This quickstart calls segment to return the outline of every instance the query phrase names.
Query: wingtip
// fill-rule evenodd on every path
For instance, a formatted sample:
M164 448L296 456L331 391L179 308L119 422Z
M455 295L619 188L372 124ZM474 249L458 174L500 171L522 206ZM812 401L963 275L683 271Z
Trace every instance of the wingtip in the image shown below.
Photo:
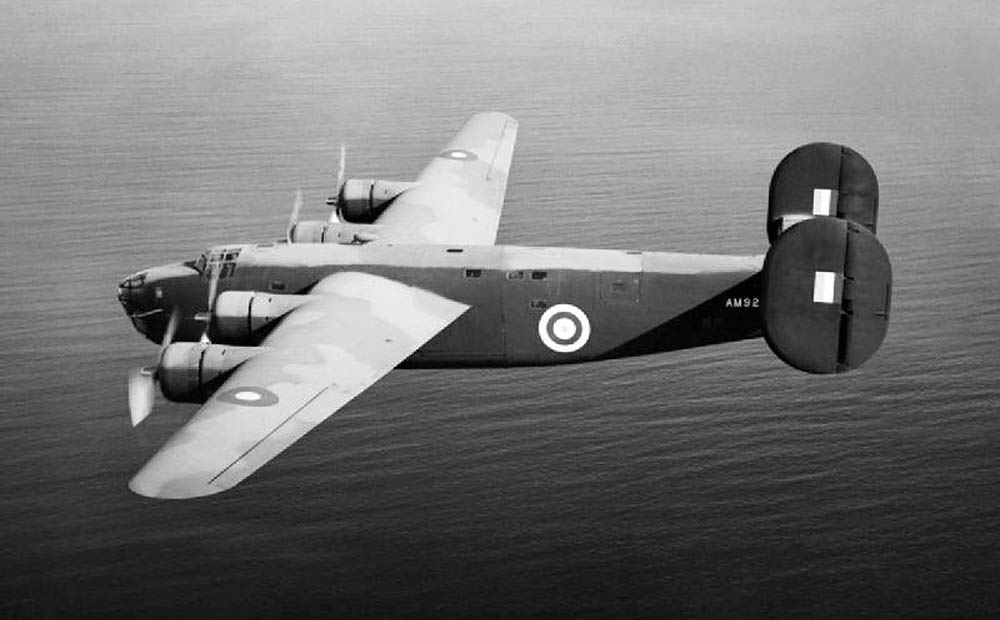
M508 113L498 110L482 110L484 111L477 112L472 115L472 118L497 118L509 122L518 123L517 119Z
M182 479L161 479L146 474L141 470L128 483L129 488L134 494L153 499L190 499L217 494L230 488L206 484L202 480Z

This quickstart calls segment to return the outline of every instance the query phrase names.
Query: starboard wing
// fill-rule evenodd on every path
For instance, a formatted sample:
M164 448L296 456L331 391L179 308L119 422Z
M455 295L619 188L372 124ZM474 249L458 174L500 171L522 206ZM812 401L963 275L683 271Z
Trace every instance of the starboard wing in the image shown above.
M496 238L519 124L514 118L499 112L484 112L473 115L463 126L445 148L424 169L417 178L417 185L401 194L378 219L380 240L395 243L492 245Z
M237 484L378 380L467 310L468 306L395 281L368 274L346 272L332 275L319 282L310 294L315 298L293 310L261 344L263 351L240 366L194 416L131 480L129 487L140 495L162 498L188 498L218 493Z

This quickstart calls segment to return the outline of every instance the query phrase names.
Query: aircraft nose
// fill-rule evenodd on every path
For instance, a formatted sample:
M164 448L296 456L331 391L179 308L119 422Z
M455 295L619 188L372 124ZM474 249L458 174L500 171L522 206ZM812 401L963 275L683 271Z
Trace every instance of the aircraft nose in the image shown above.
M125 278L118 283L118 299L136 330L154 342L160 342L172 312L182 306L187 291L197 289L197 282L192 284L192 280L199 278L199 273L188 265L180 263L148 268Z
M117 298L123 307L126 313L130 313L131 308L130 289L124 287L124 282L119 284L117 291Z
M155 278L150 278L148 271L143 271L123 279L118 286L118 299L134 327L138 332L152 339L156 339L161 328L163 308L159 307L158 298L154 293L158 293L159 286L153 287Z
M126 313L130 315L134 313L134 308L138 293L144 284L146 279L146 272L141 272L124 278L118 285L118 299L124 308Z

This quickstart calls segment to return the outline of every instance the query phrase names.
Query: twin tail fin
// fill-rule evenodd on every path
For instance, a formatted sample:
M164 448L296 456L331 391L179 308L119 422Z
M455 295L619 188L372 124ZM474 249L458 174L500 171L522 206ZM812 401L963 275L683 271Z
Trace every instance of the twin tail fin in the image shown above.
M887 332L890 308L892 271L887 252L875 235L878 209L878 183L874 172L863 156L848 147L827 143L812 143L788 153L775 169L770 185L767 230L771 243L762 272L762 329L767 344L780 359L802 371L821 374L845 372L864 363L877 351Z

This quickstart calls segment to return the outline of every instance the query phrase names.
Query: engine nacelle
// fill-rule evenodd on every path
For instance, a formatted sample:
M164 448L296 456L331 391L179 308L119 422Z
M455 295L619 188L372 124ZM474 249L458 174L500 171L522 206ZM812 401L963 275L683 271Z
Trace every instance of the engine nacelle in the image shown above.
M220 294L216 300L212 333L214 338L228 343L255 344L260 340L264 328L278 320L291 311L310 299L305 295L272 294L248 291L227 291Z
M338 198L338 213L341 219L351 223L366 224L374 222L396 197L417 184L413 182L389 181L375 179L349 179L342 185Z
M171 344L164 350L157 375L161 391L168 400L179 402L204 402L229 374L244 362L263 350L259 348L183 342Z
M875 235L879 189L874 170L860 154L844 146L815 142L790 152L778 165L771 179L767 233L772 243L762 269L762 331L769 346L778 357L795 368L812 373L843 372L863 364L878 349L887 332L891 297L891 266L887 252Z
M381 227L377 225L365 224L356 224L310 220L296 223L290 230L288 234L289 243L333 243L349 245L359 245L376 240Z
M873 169L863 156L848 147L829 143L812 143L796 149L788 154L776 167L770 183L767 229L769 241L773 244L779 235L801 221L819 216L826 216L854 221L875 234L878 208L878 181Z

